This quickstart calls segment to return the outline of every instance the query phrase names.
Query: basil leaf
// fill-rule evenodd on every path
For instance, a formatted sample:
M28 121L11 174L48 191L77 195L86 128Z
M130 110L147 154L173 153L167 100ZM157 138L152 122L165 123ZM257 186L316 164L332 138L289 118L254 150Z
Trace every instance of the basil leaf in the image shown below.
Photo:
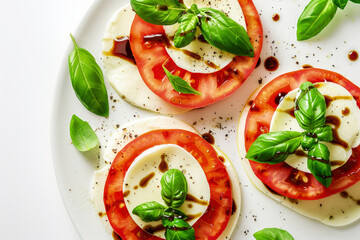
M162 225L165 227L174 227L174 221L175 219L179 219L186 220L188 217L181 211L177 209L169 208L168 208L164 210L162 221Z
M360 0L349 0L352 2L358 4L360 4Z
M307 5L302 13L299 18L297 24L297 40L299 41L308 39L316 35L322 31L334 17L337 10L336 6L333 2L333 0L311 0L311 2Z
M190 84L180 77L178 76L172 75L163 65L164 72L165 70L166 75L170 82L174 90L180 93L189 94L201 95L201 93L192 88Z
M184 47L187 45L191 43L191 42L194 38L197 26L199 22L199 18L194 14L189 13L184 15L179 19L179 21L180 25L174 36L174 43L175 47L180 48Z
M318 182L319 182L326 187L330 186L332 180L332 176L330 163L329 159L330 153L326 145L325 145L321 143L317 143L308 153L308 157L307 164L308 168L310 171L314 176Z
M166 207L154 201L150 202L147 202L137 206L133 209L132 213L140 217L144 222L148 222L161 220L165 209L166 209Z
M251 43L248 35L245 29L235 21L228 17L221 11L209 8L200 8L199 10L202 15L200 21L201 22L200 27L202 33L206 41L210 44L222 50L236 55L243 56L254 57L254 49Z
M165 232L165 236L166 240L195 240L195 231L188 223L183 220L179 219L175 219L173 220L171 226L168 226Z
M78 150L82 152L91 150L92 149L97 146L99 142L97 136L93 130L90 126L88 122L82 120L74 114L71 119L70 126L70 136L73 144Z
M324 96L316 89L312 83L308 82L301 83L301 85L295 101L295 109L294 113L298 123L303 129L307 130L311 130L320 127L324 125L326 120L325 116L326 110L326 104Z
M253 234L256 240L294 240L290 233L285 230L284 230L277 228L264 228L264 229L257 232Z
M293 131L283 131L279 132L271 132L264 134L260 135L251 146L246 156L247 159L262 163L266 163L273 164L280 163L286 160L289 155L295 152L300 145L303 136L301 133Z
M343 10L347 4L349 0L333 0L334 4L338 7Z
M69 72L73 88L77 97L84 106L90 111L96 114L101 116L108 117L109 113L109 108L107 91L104 83L103 74L99 66L96 62L95 58L87 50L78 47L74 38L70 33L74 47L74 49L68 57Z
M301 146L303 149L303 150L307 151L315 145L318 141L318 140L315 134L309 133L304 135L301 141Z
M177 169L170 169L162 176L161 181L161 185L162 189L161 192L162 198L167 206L171 207L176 208L180 207L184 202L187 194L188 189L187 182L185 177L181 171Z
M131 0L130 3L133 10L145 21L152 24L159 25L171 25L176 23L181 16L186 10L186 6L177 0Z
M317 128L312 131L317 137L319 141L322 141L329 142L333 140L332 131L332 127L329 125L325 125L325 126Z

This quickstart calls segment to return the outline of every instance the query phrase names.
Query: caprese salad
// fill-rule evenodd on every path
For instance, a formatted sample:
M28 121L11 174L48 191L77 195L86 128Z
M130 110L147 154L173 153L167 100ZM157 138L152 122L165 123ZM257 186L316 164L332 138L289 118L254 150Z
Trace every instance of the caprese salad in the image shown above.
M201 1L187 0L183 2L178 0L166 1L156 1L132 0L130 4L117 11L108 25L103 40L103 61L107 79L122 98L135 106L164 114L175 114L206 106L227 97L240 87L256 66L262 46L262 28L259 16L253 2L248 0Z
M360 217L360 135L360 124L358 120L360 116L360 89L351 82L339 74L321 69L310 68L288 73L278 77L268 83L253 96L242 114L239 131L239 145L244 167L251 180L258 189L292 209L311 218L318 220L328 225L339 226L350 224Z
M229 237L234 229L240 213L241 203L240 185L236 172L228 158L196 132L192 127L176 119L165 117L153 117L135 121L128 124L115 134L109 144L103 158L102 168L95 172L93 183L93 199L96 210L109 232L124 239L169 239L171 235L187 236L181 239L225 239Z

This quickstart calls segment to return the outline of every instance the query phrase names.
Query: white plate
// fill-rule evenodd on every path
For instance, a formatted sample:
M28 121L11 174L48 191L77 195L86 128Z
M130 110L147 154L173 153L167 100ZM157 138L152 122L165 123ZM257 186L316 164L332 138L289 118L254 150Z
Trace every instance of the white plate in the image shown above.
M176 117L194 126L201 133L212 131L215 137L216 145L220 147L234 163L242 184L242 213L232 239L253 239L252 234L265 227L279 227L287 230L297 239L351 239L359 233L360 221L347 227L337 228L332 228L293 212L256 190L247 177L240 163L236 140L236 131L241 110L252 92L259 86L258 80L262 79L263 84L282 73L299 69L305 64L338 72L360 86L359 70L360 66L360 59L355 62L348 61L347 54L351 49L360 52L360 33L358 29L360 22L360 5L356 5L350 2L344 11L339 10L335 18L326 29L317 37L309 41L297 42L295 38L297 16L299 16L307 1L297 0L290 1L272 0L254 0L260 14L264 30L264 43L261 55L262 64L253 73L240 89L233 95L225 100L205 108L180 115ZM116 131L116 124L123 124L135 119L156 115L149 112L131 106L118 97L108 83L107 86L109 96L113 96L116 102L110 101L110 117L106 119L95 115L87 111L76 98L70 83L67 65L67 59L64 59L63 70L59 77L54 104L52 124L52 147L54 166L61 194L68 212L77 230L82 238L88 240L113 239L104 229L97 214L92 208L90 197L91 178L97 164L97 156L101 153L98 149L89 153L80 153L71 144L69 133L69 123L72 114L77 114L80 118L87 120L96 131L103 150L112 132ZM91 51L100 65L101 63L101 41L106 24L116 10L128 1L122 0L98 0L93 5L83 19L77 31L74 35L79 45ZM279 69L271 73L264 69L263 64L265 58L274 54L280 63ZM277 12L280 16L280 21L274 22L271 16Z

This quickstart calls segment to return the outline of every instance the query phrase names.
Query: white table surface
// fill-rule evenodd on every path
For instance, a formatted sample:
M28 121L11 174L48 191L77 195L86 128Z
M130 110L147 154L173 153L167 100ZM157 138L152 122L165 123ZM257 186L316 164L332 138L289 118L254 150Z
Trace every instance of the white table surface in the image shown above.
M7 1L1 0L0 15L0 27L1 31L0 44L1 60L0 127L1 172L0 177L0 239L6 240L13 239L60 239L65 240L80 239L68 216L59 193L52 164L50 142L50 119L55 85L61 62L65 55L65 51L70 41L69 33L74 32L82 17L94 0L25 0Z

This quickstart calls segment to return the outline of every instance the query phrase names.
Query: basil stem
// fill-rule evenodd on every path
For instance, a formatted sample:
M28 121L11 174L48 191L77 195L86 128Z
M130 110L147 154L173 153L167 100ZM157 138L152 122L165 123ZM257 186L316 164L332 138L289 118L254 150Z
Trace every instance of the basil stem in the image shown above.
M349 0L333 0L334 4L339 8L343 10L346 6Z
M73 144L78 150L82 152L91 150L92 149L97 146L99 142L97 136L93 130L90 126L88 122L82 120L74 114L71 119L70 126L70 136Z
M246 156L247 159L262 163L266 163L273 164L284 162L289 155L295 152L300 145L303 136L301 133L293 131L283 131L281 132L271 132L264 134L260 135L251 146Z
M314 146L308 153L308 157L307 164L308 168L310 171L314 176L318 182L319 182L326 187L329 187L332 181L332 176L330 163L329 158L330 157L330 153L326 145L325 145L321 143L318 143L314 145Z
M161 188L162 186L161 194L162 198L167 206L174 208L178 208L179 207L184 203L187 193L188 189L187 182L185 177L181 171L177 169L170 169L162 176L161 181Z
M201 93L196 90L193 88L192 88L190 84L180 77L172 74L163 66L163 69L174 90L180 93L189 94L201 95Z
M180 18L178 22L180 23L179 27L175 34L174 39L174 43L175 47L180 48L184 47L189 44L191 43L194 38L197 26L199 22L199 20L198 16L194 14L189 13L184 15Z
M145 222L157 221L162 219L164 211L166 208L166 207L154 201L150 202L147 202L137 206L133 209L132 213L138 216Z
M325 123L326 104L324 96L316 89L312 83L308 82L301 83L301 85L298 93L295 100L295 109L294 113L298 123L303 129L308 130L312 130L319 127L322 127Z
M301 41L302 40L306 40L312 37L317 35L319 33L328 25L335 15L337 8L333 1L334 0L311 0L311 2L307 5L302 13L299 18L297 24L297 40Z
M243 56L254 57L254 49L251 43L248 35L245 29L235 21L228 17L221 11L209 8L200 8L199 10L201 14L200 24L200 28L203 35L206 41L212 45L222 50L236 55Z
M253 234L256 240L294 240L290 233L285 230L284 230L277 228L264 228L264 229L257 232Z
M188 218L183 212L178 209L176 209L169 207L170 208L166 208L163 213L163 219L172 219L177 218L185 220Z
M187 9L185 5L177 0L130 0L131 7L143 20L149 23L157 25L171 25L176 23L181 16Z
M78 47L74 38L70 33L70 35L74 46L74 50L69 54L68 59L69 71L72 85L74 90L77 97L84 106L90 111L96 114L101 116L108 117L109 113L109 108L107 91L104 83L103 74L99 66L96 62L95 58L87 50Z
M195 230L185 221L181 219L174 219L167 227L166 231L165 232L165 236L166 240L195 240Z

